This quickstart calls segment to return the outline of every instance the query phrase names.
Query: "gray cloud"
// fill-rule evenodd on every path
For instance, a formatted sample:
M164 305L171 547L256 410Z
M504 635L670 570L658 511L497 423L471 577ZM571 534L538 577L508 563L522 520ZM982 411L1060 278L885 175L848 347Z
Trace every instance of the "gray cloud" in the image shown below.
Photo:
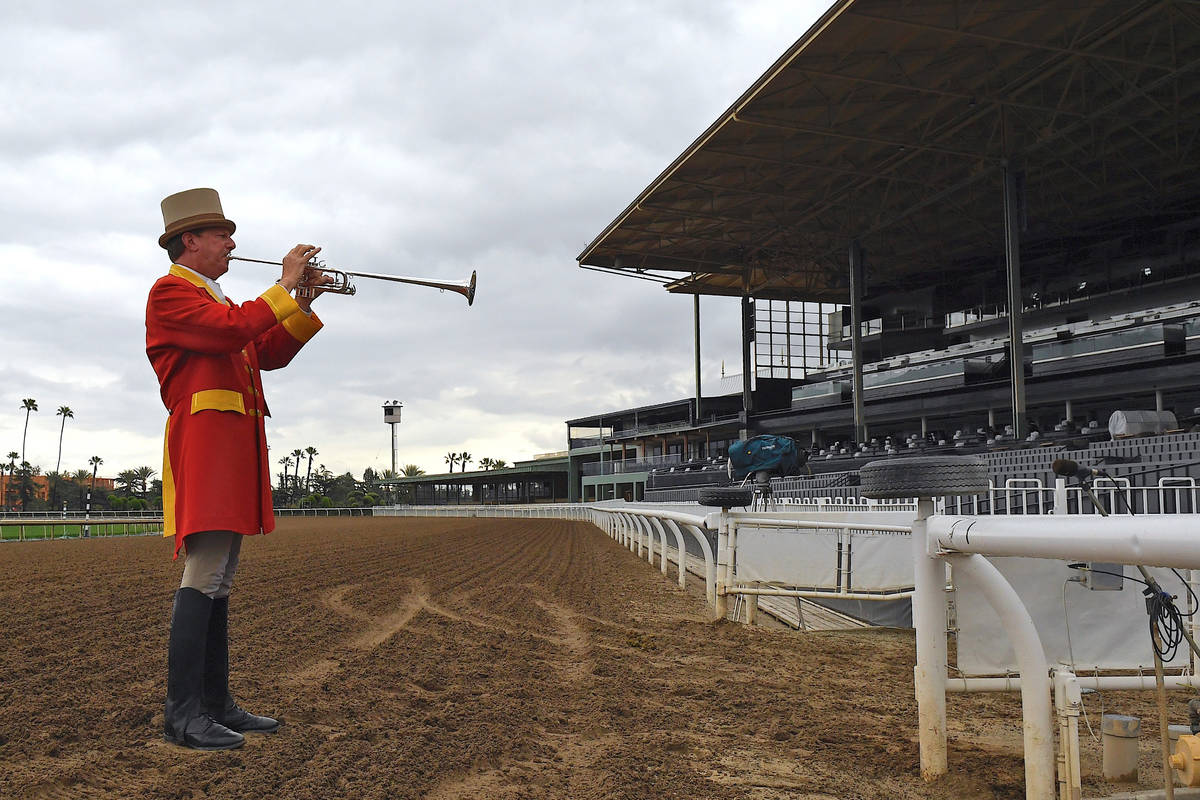
M52 469L57 447L58 404L76 411L64 438L64 467L100 453L111 471L159 461L163 414L144 349L144 293L167 264L157 245L160 197L188 186L215 186L238 227L239 254L276 259L297 240L323 244L327 262L374 272L461 279L477 268L480 287L475 307L426 289L360 280L358 297L323 297L317 309L328 324L290 369L266 376L273 446L283 452L312 444L336 471L389 464L389 438L378 407L387 398L405 401L402 460L441 470L440 453L479 446L510 461L564 446L565 418L670 399L691 394L691 302L650 285L579 270L573 257L818 16L823 3L679 2L335 3L86 4L16 3L0 8L0 39L10 67L0 88L0 145L3 149L0 248L9 290L0 302L6 331L0 357L0 452L21 445L21 397L36 396L42 409L30 422L30 459ZM705 299L704 371L738 363L736 302ZM237 263L221 283L233 299L252 299L276 276L270 268Z

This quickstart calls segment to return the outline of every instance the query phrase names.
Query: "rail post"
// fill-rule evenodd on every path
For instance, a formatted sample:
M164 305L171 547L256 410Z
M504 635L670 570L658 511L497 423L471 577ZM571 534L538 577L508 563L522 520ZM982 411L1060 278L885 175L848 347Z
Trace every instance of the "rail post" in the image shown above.
M714 610L718 619L724 619L728 612L728 602L726 592L729 584L730 572L730 532L731 524L729 510L723 507L719 516L717 554L717 568Z
M920 769L924 780L931 781L947 773L946 694L947 657L946 626L947 615L945 565L941 559L931 556L927 549L927 520L933 513L933 502L930 497L918 498L917 515L913 523L912 538L914 566L914 594L912 600L913 625L917 632L914 680L918 710Z

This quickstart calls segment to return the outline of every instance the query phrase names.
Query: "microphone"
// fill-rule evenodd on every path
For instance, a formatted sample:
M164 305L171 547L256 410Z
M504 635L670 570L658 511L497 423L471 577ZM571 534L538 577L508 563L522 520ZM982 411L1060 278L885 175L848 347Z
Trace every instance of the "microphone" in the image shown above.
M1067 459L1057 459L1051 464L1051 469L1054 474L1066 477L1073 477L1080 481L1084 481L1089 480L1101 473L1097 469L1082 466L1073 460Z

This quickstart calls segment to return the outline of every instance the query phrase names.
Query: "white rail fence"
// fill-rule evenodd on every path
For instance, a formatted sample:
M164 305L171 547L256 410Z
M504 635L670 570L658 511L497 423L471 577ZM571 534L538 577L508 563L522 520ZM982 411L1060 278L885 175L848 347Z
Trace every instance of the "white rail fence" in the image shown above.
M950 499L944 508L950 512L976 515L1041 514L1081 514L1128 513L1125 502L1140 514L1200 513L1200 488L1195 478L1182 476L1163 476L1152 486L1134 486L1127 477L1097 477L1091 489L1104 507L1103 513L1097 508L1088 494L1079 486L1066 486L1063 478L1048 486L1041 479L1008 478L1000 486L990 481L987 494ZM840 486L831 489L829 494L808 496L790 496L787 490L775 490L775 502L778 508L877 508L879 501L859 497L857 487ZM701 490L693 488L659 492L672 498L661 503L694 503L695 497ZM915 498L903 501L915 510Z

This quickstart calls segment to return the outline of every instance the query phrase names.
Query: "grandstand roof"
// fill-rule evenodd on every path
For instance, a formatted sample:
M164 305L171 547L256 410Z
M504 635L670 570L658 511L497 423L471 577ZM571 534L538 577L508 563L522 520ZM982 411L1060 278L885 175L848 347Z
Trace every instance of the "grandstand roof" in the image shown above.
M839 302L848 301L847 246L856 237L867 251L870 291L1003 277L1002 167L1009 162L1024 176L1023 258L1065 268L1088 258L1086 247L1124 232L1200 217L1200 3L1195 0L983 0L969 4L947 0L839 0L577 256L581 265L659 281L675 292Z

